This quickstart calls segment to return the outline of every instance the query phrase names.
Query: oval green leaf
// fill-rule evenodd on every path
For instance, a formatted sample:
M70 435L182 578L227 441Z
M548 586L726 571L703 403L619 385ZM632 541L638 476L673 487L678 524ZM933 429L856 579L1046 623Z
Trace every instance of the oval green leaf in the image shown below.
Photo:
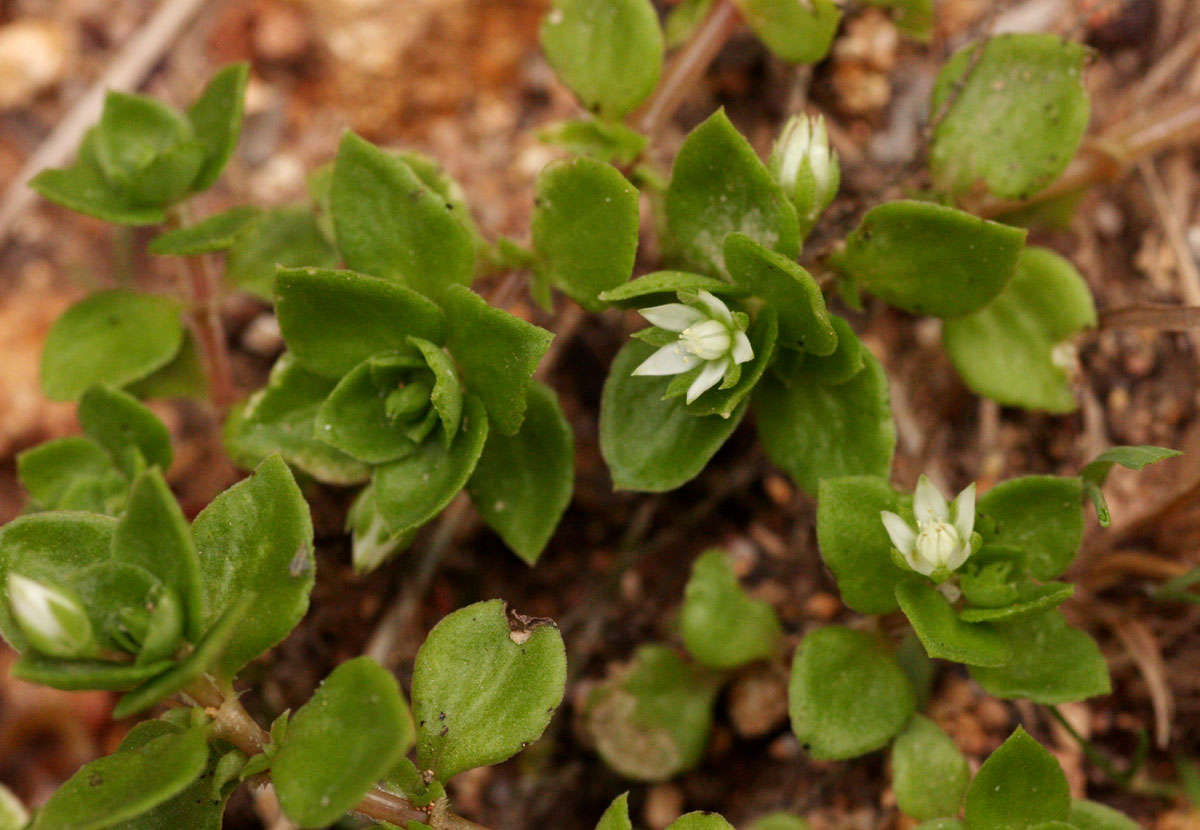
M971 667L972 676L989 694L1008 699L1028 699L1036 703L1055 705L1107 694L1111 691L1111 682L1107 664L1095 641L1087 633L1069 627L1057 610L996 625L1012 645L1012 659L1003 665L995 667Z
M1053 821L1065 821L1069 815L1070 801L1068 782L1055 758L1019 726L1014 733L983 763L968 789L965 802L965 830L1025 830L1032 825Z
M926 579L913 577L896 585L895 592L897 600L929 657L947 659L973 666L1002 666L1013 659L1013 647L997 627L989 623L969 623L962 620L947 600Z
M904 731L899 734L891 747L892 784L899 808L907 815L919 821L957 815L971 777L969 765L953 741L931 720L920 714L914 714Z
M714 669L731 669L756 660L767 659L775 655L779 646L782 630L774 608L766 601L751 598L739 584L728 555L720 550L711 550L704 553L693 562L690 578L686 586L679 623L681 635L687 650L701 663Z
M999 483L978 499L977 512L988 520L981 530L985 542L1025 550L1028 570L1036 579L1049 580L1061 575L1071 563L1083 539L1082 481L1076 477L1026 476Z

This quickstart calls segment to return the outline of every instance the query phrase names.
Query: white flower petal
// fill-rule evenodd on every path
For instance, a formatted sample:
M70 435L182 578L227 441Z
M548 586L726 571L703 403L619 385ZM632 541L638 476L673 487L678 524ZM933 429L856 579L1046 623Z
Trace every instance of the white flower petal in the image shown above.
M962 545L946 560L946 568L950 571L955 571L965 563L971 554L971 547L969 541L964 541Z
M894 546L911 563L910 557L914 547L916 534L913 528L901 517L897 514L889 511L881 511L881 520Z
M949 521L949 511L947 501L939 490L923 473L919 478L914 495L914 511L918 524L929 521Z
M969 540L973 530L975 519L976 487L973 482L958 494L953 503L953 523L960 537L969 549Z
M731 355L733 362L740 364L745 363L753 359L754 355L752 346L745 332L738 331L734 336L734 340Z
M714 319L719 320L731 327L733 326L733 320L732 315L726 304L711 293L704 290L698 290L698 301L708 310L710 316Z
M701 362L699 358L689 353L685 352L679 343L672 343L660 348L635 369L632 374L636 376L659 376L680 374L694 368Z
M680 303L671 303L657 306L640 309L637 312L653 325L671 332L680 332L692 325L706 318L702 311Z
M705 364L704 368L689 387L686 394L686 402L690 404L696 400L699 396L717 384L723 378L726 368L726 361L710 361Z

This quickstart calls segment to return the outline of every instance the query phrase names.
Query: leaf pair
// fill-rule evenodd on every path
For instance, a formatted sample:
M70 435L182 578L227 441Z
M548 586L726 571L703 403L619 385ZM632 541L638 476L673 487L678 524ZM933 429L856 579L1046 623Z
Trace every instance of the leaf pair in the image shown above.
M70 168L43 171L29 183L45 197L68 208L112 222L131 225L155 224L164 221L166 208L189 195L210 188L227 162L241 132L244 93L250 66L244 63L229 65L215 75L186 113L178 112L148 97L109 91L99 123L87 132L75 162Z

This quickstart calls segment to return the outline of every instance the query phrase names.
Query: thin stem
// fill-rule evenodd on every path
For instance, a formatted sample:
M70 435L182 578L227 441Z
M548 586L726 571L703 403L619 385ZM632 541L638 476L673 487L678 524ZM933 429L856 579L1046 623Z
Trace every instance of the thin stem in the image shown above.
M213 735L227 741L247 755L252 756L261 753L270 740L270 736L247 712L235 694L218 690L211 681L203 680L187 690L183 697L204 707L213 720ZM428 823L439 808L433 805L427 809L417 807L399 794L375 786L350 810L367 817L403 826L412 821ZM435 826L442 830L488 830L488 828L446 811L438 816Z
M660 132L681 104L693 91L709 65L732 34L740 24L740 16L732 0L717 0L707 17L689 40L674 56L666 68L663 78L652 96L635 117L638 130L652 138Z
M1099 768L1111 782L1130 793L1165 799L1174 799L1180 795L1178 788L1152 780L1145 780L1145 776L1140 776L1141 780L1135 781L1144 764L1149 742L1145 732L1140 732L1138 746L1133 760L1126 771L1118 770L1106 753L1096 748L1090 740L1081 735L1061 713L1056 706L1046 705L1046 709L1080 747L1086 757Z
M1154 304L1140 304L1101 311L1099 315L1099 329L1128 328L1148 328L1163 331L1183 332L1200 329L1200 306L1190 306L1182 307Z
M203 355L212 403L219 412L224 413L236 398L229 355L219 305L219 279L208 256L179 257L181 277L188 285L191 298L192 324ZM184 203L172 210L171 224L177 228L191 223L190 210Z

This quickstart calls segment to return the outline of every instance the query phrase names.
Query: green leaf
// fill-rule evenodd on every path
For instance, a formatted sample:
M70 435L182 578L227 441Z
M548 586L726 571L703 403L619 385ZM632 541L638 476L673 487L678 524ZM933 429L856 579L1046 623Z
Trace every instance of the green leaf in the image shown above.
M1110 693L1111 685L1107 665L1094 640L1084 632L1069 627L1058 611L1051 612L1002 623L996 626L1012 645L1012 660L993 668L971 667L972 675L989 693L998 697L1014 699L1025 698L1049 706Z
M720 550L713 549L704 553L693 562L690 577L685 589L679 624L684 643L689 653L706 666L717 669L732 669L750 662L774 657L779 647L782 630L774 609L768 602L752 598L741 588L728 555Z
M896 438L889 400L887 377L877 359L864 349L862 353L864 368L843 384L827 385L822 382L824 366L809 360L780 363L778 372L769 374L759 386L754 398L756 423L763 448L774 463L784 469L803 491L812 494L817 493L822 479L853 475L872 475L886 477L890 473ZM842 335L850 334L848 327Z
M454 357L470 392L479 397L493 426L504 435L513 435L519 430L525 412L526 396L534 371L553 338L553 334L490 305L479 295L464 286L450 286L443 298L448 330L447 347Z
M228 663L232 658L229 652L245 641L245 621L251 619L250 613L258 597L253 593L245 593L238 596L208 628L194 650L169 670L156 676L124 695L113 709L113 717L119 719L142 712L162 700L192 685L204 675L219 672L219 662Z
M830 264L847 277L890 304L910 312L947 318L975 312L997 297L1014 273L1026 234L1024 230L985 220L953 208L926 202L902 200L884 203L870 210L846 240L845 247L830 258Z
M232 239L226 260L225 277L229 284L251 293L267 301L274 301L277 267L299 267L330 268L338 264L337 251L322 232L310 210L296 207L284 207L262 212L257 220Z
M194 642L201 636L204 614L199 563L189 526L175 498L158 469L149 469L133 482L126 510L115 528L112 550L113 560L140 566L156 576L182 600L186 613L188 638Z
M151 410L127 393L107 386L99 385L87 389L80 398L77 415L83 431L108 451L119 468L131 478L139 473L144 466L156 466L163 470L170 468L173 457L170 434L165 426Z
M830 316L837 339L837 346L834 352L827 356L820 356L805 352L799 353L793 352L785 357L804 362L804 372L812 376L819 382L828 386L840 385L855 378L866 365L868 351L845 319L836 315ZM785 356L781 355L777 374L785 379L792 370L789 365L783 362Z
M542 142L565 149L575 155L579 155L625 167L634 163L641 155L648 141L647 137L627 127L620 122L594 119L561 121L538 131L536 136Z
M417 762L422 770L432 770L436 779L443 782L463 770L502 762L539 738L563 698L566 675L566 656L561 634L550 620L524 617L511 611L501 599L472 604L443 618L429 634L417 655L413 671L412 696L418 731Z
M694 811L683 815L668 825L667 830L734 830L733 826L721 816L715 813Z
M892 14L893 22L898 30L907 37L922 43L927 43L932 39L935 16L934 0L866 0L871 5L889 8Z
M1009 620L1034 614L1060 605L1073 595L1074 589L1072 585L1054 582L1039 585L1029 582L1018 585L1018 596L1016 601L1011 604L1000 607L968 607L961 610L959 614L960 618L967 622L976 622ZM970 598L968 590L964 587L964 593Z
M965 830L1026 830L1030 825L1066 819L1070 808L1070 798L1067 780L1055 758L1019 726L1016 731L983 763L967 792L965 804Z
M544 17L539 33L539 40L545 57L558 76L578 97L586 109L605 118L619 119L628 114L653 91L661 74L664 45L656 11L649 0L554 0L552 9Z
M628 799L629 793L625 792L613 800L604 813L596 826L595 830L634 830L629 817Z
M943 335L946 352L970 389L1003 404L1058 413L1072 411L1077 407L1067 365L1060 365L1056 350L1061 345L1069 346L1074 334L1096 325L1096 312L1087 285L1068 261L1044 248L1024 248L1019 259L1015 274L997 297L979 311L944 322Z
M1138 830L1139 825L1118 811L1097 802L1079 799L1073 799L1071 803L1068 818L1069 823L1079 830Z
M915 693L909 680L886 645L873 635L837 626L827 626L807 633L794 655L788 692L789 712L793 731L815 759L836 760L853 758L880 748L903 729L915 709Z
M166 218L162 206L135 206L122 194L115 191L105 178L97 160L98 127L94 127L86 132L75 163L69 168L43 170L30 181L30 187L50 201L76 211L107 221L124 225L148 225L161 223Z
M595 741L596 749L607 765L626 778L642 781L663 781L697 765L702 757L712 726L713 706L719 687L718 679L683 660L674 650L660 644L647 644L639 647L627 669L595 689L588 700L584 714L586 729Z
M1081 471L1080 475L1085 493L1090 497L1094 504L1100 524L1106 528L1111 524L1111 518L1102 489L1113 466L1117 464L1132 470L1140 470L1149 465L1181 455L1180 451L1152 446L1119 446L1107 449Z
M1059 176L1077 150L1088 123L1089 105L1081 71L1090 50L1049 34L1009 34L966 46L954 54L939 72L930 102L935 123L930 151L930 165L936 185L954 193L969 191L980 181L999 198L1020 201L1043 189Z
M398 533L419 527L441 512L467 483L479 460L489 433L488 421L482 405L476 396L468 396L461 429L448 448L442 441L428 440L419 445L412 453L400 459L374 468L373 485L377 510L392 533Z
M820 288L810 274L792 260L769 249L741 233L732 233L725 238L724 261L733 281L746 287L751 294L763 299L779 313L781 345L797 346L814 355L830 355L837 348L838 340Z
M445 788L438 781L426 781L421 771L417 769L416 765L406 757L402 757L395 764L381 783L382 787L402 795L416 807L424 807L446 797ZM415 733L409 714L409 746L415 738Z
M229 647L225 649L215 672L229 678L251 659L280 641L303 618L314 579L313 534L308 506L282 458L273 457L263 462L250 477L220 494L196 517L193 528L206 596L206 622L210 624L232 607L238 598L252 593L257 596L251 609L239 623Z
M66 583L86 611L92 626L103 646L112 651L137 652L137 647L124 647L124 640L118 636L116 629L124 628L120 612L144 608L149 611L155 593L162 591L161 581L144 568L108 559L76 570ZM181 619L177 619L172 638L177 646L182 632Z
M324 681L312 697L290 720L287 735L272 760L271 777L285 815L303 827L316 827L331 824L356 803L402 757L414 738L412 717L392 674L368 657L361 657L341 663Z
M920 714L914 714L904 731L898 735L891 749L892 783L898 806L906 815L918 820L957 815L971 777L967 761L955 744L933 721Z
M242 126L245 92L250 70L249 63L239 62L224 67L215 74L188 111L187 116L196 137L202 144L205 152L203 166L192 182L190 190L197 192L208 189L220 175L238 142Z
M600 448L617 489L662 492L679 487L697 475L739 424L748 406L745 400L730 417L692 415L681 396L663 399L672 377L633 377L632 371L654 351L654 347L632 340L624 346L613 361L604 385L600 414Z
M344 485L361 483L369 479L370 470L368 466L317 439L315 432L315 418L322 403L334 389L335 382L302 368L289 352L278 359L272 370L266 387L251 397L242 409L231 412L225 426L225 442L231 457L242 467L251 468L270 455L277 452L290 464L326 483Z
M352 561L355 571L361 574L370 573L394 555L412 543L417 529L395 533L390 531L377 506L373 485L369 483L356 496L347 514L345 530L352 534Z
M88 388L97 383L107 383L119 387L144 378L170 362L180 348L184 331L177 302L165 297L121 289L115 289L96 293L75 304L56 320L48 333L41 357L41 383L43 392L52 400L76 400Z
M380 352L409 349L408 337L414 336L440 343L444 337L445 317L436 305L416 292L385 280L351 272L309 268L279 269L276 281L276 311L283 336L296 360L308 370L332 378L340 378L368 358Z
M665 45L667 50L671 50L681 45L690 39L698 27L707 17L711 10L714 0L682 0L668 9L663 25Z
M940 818L925 822L917 826L914 830L962 830L966 827L960 819L952 818Z
M758 818L748 826L747 830L809 830L809 824L803 818L782 812L776 812Z
M127 193L138 184L138 178L144 175L155 160L171 149L192 138L193 131L191 125L180 113L150 97L110 90L106 93L96 140L96 159L106 179L119 191Z
M615 288L602 292L599 296L601 300L623 307L643 308L677 301L677 293L695 294L702 289L719 296L745 296L746 290L740 286L731 284L719 279L680 271L657 271L637 278Z
M200 360L199 351L195 338L190 331L185 331L180 347L173 358L166 365L147 376L124 387L125 391L141 400L168 398L181 398L206 399L208 392L208 380Z
M786 257L795 258L799 251L799 224L795 208L746 140L736 129L721 109L689 133L676 158L665 202L667 228L684 259L710 274L728 277L723 249L726 235L738 232Z
M947 600L926 579L912 578L896 585L895 592L898 603L911 624L929 657L946 659L974 666L1002 666L1013 659L1013 648L999 627L988 622L970 623L961 619Z
M0 528L0 597L6 598L0 604L0 633L17 652L26 652L29 648L28 642L13 618L7 600L9 574L14 573L51 586L69 585L76 573L88 566L108 560L116 520L104 516L74 512L44 512L19 517Z
M732 387L725 389L722 384L703 394L686 408L689 412L698 416L718 415L727 419L746 401L762 379L774 355L778 333L778 319L774 309L769 307L761 310L747 332L753 351L753 360L740 365L740 376Z
M260 215L259 209L251 206L238 206L206 218L192 225L175 229L159 235L148 244L148 251L156 255L193 256L227 250L233 245L237 238L257 221Z
M574 482L574 437L554 391L536 381L530 386L526 416L518 433L512 437L490 431L482 453L467 486L474 504L486 523L497 532L509 547L528 564L535 565L571 500Z
M121 663L98 660L60 659L45 657L31 652L23 655L12 665L11 675L29 682L67 691L86 690L100 690L123 691L131 688L170 669L173 664L166 660L143 664Z
M58 789L50 800L37 814L31 830L55 830L68 827L74 830L90 830L109 827L147 812L182 791L203 773L208 757L207 728L198 726L185 731L164 734L134 749L126 749L84 765Z
M203 166L205 149L198 141L189 139L165 149L145 167L128 175L119 181L114 181L114 185L123 190L135 205L169 205L182 200L188 193L190 186Z
M444 197L426 185L407 163L349 132L341 140L333 174L331 204L338 246L349 268L402 283L427 296L439 299L450 284L469 285L475 269L475 243L471 232Z
M1070 564L1081 544L1083 528L1081 499L1083 482L1078 477L1028 476L999 483L977 501L977 512L988 519L995 529L984 525L981 530L985 542L1025 550L1026 564L1031 574L1038 579L1049 580L1063 573Z
M795 63L817 63L828 53L841 18L841 9L831 0L734 0L737 7L748 24L771 52L784 60Z
M586 309L597 310L603 307L597 295L627 281L632 273L638 245L639 225L639 192L610 164L582 157L553 163L541 172L537 180L531 229L534 248L551 280Z
M116 469L109 454L92 440L81 436L70 436L49 441L19 453L16 458L18 479L34 504L42 510L71 509L84 509L82 505L66 505L65 500L76 486L91 481L107 480L114 477L118 487L116 491L122 501L127 483ZM95 513L110 513L120 506L107 499L90 506Z

